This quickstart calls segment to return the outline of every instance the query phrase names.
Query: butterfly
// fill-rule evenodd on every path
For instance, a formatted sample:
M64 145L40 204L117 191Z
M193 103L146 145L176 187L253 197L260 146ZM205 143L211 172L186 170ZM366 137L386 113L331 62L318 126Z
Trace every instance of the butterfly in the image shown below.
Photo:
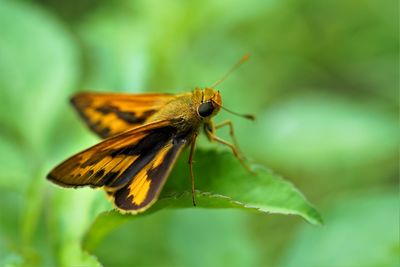
M79 93L72 97L71 102L91 130L105 140L69 158L53 169L47 176L48 180L64 187L79 187L86 186L103 188L112 200L116 208L121 212L134 214L145 211L157 200L171 170L179 155L185 147L190 147L189 160L189 167L192 184L191 188L193 205L196 205L193 168L193 157L195 149L196 139L202 128L209 140L228 146L248 171L253 172L245 162L239 150L231 121L227 120L219 124L214 124L212 119L222 108L237 115L250 119L254 119L253 115L242 115L231 111L222 106L221 93L214 88L249 57L246 55L221 79L212 86L205 88L196 88L191 92L179 94L140 94L96 93ZM233 143L224 140L215 135L216 130L225 126L229 127Z

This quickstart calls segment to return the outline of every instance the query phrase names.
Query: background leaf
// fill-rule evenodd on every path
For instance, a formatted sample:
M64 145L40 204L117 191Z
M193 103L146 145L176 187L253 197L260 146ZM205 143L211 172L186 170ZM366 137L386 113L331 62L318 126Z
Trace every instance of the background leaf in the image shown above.
M398 208L398 193L391 190L378 190L370 192L356 193L350 196L343 196L340 202L335 205L327 215L326 220L330 227L312 228L305 226L301 228L281 266L287 267L292 266L308 266L312 267L316 266L329 265L333 267L350 266L397 266L400 246L398 242L399 230L399 219L393 211ZM351 228L347 225L357 225L357 227ZM313 257L304 257L308 254L313 254ZM317 250L319 253L312 253ZM369 216L373 212L373 217ZM364 234L368 231L368 235Z
M51 161L48 152L58 150L53 147L59 140L59 135L54 135L57 121L63 122L60 116L61 112L67 108L66 99L78 83L79 69L79 53L76 45L62 24L49 13L31 3L24 3L16 1L0 1L0 26L1 30L0 47L0 54L2 58L0 62L0 146L1 150L0 157L0 210L0 244L1 266L23 266L62 265L68 262L81 263L94 261L82 260L77 238L72 241L77 248L76 253L65 262L56 256L68 246L56 246L65 233L60 233L58 225L51 225L56 221L69 224L56 215L61 206L55 206L49 211L45 205L46 191L46 183L44 179L48 162ZM64 131L61 136L67 136L68 131ZM56 228L58 233L52 234Z
M150 215L145 213L136 217L131 215L123 224L109 232L100 243L91 248L100 262L108 266L129 264L142 265L205 266L221 266L228 263L232 266L260 265L260 251L249 234L248 223L248 218L245 213L231 210L213 210L201 208L197 209L163 210ZM100 223L106 227L108 223L117 223L122 217L117 218L112 215L104 218L102 213L96 222L95 227L101 227ZM132 248L129 254L114 244L119 243ZM93 240L86 240L85 246L90 244ZM198 231L204 228L208 231ZM109 257L110 252L115 257ZM143 254L141 249L148 252ZM151 257L148 255L156 255Z

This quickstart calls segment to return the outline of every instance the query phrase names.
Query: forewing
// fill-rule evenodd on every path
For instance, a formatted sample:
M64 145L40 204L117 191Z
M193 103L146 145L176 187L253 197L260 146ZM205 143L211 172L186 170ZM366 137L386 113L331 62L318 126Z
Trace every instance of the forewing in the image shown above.
M114 203L117 208L121 210L133 213L137 213L143 211L153 204L157 199L177 158L185 144L186 140L182 139L180 140L175 140L162 148L149 164L138 173L136 175L128 184L114 192L108 192L114 199Z
M108 139L84 151L73 156L53 169L48 175L48 179L57 184L68 187L76 187L88 185L94 187L104 187L110 190L115 190L122 187L129 182L136 176L151 162L157 157L162 149L172 143L172 139L176 132L176 128L172 126L170 121L160 121L139 127Z
M105 138L116 135L127 130L137 127L145 123L147 119L168 102L174 98L174 95L170 94L141 94L137 95L127 94L93 93L77 93L70 101L90 128L101 137Z

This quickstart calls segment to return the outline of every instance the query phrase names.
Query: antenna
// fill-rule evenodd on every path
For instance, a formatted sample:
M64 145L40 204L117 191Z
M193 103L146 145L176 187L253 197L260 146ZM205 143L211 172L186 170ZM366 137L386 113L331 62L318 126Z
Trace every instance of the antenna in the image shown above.
M245 62L249 59L249 54L247 53L224 75L211 86L211 88L214 88L222 82L233 72Z
M246 119L253 120L255 120L255 116L251 114L243 114L232 111L223 106L219 104L214 101L212 101L214 104L220 107L226 111L230 113Z
M251 120L255 120L255 116L251 114L241 114L230 110L226 108L221 105L220 107L230 113L244 118L247 119Z

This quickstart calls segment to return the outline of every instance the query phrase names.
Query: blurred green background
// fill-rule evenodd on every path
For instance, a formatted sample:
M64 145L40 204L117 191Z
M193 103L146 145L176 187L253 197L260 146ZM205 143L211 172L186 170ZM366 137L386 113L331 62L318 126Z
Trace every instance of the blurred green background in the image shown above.
M99 266L100 262L106 266L208 266L347 267L398 266L400 259L399 231L398 166L399 51L398 2L365 0L355 1L270 0L224 1L126 1L64 0L0 1L0 266ZM314 227L296 217L256 214L230 210L190 209L160 212L123 225L106 237L96 251L96 258L81 250L81 240L97 214L110 208L102 192L88 189L70 190L55 187L44 179L52 166L73 153L99 141L86 128L68 104L68 97L80 90L127 92L179 92L192 90L196 86L210 86L246 52L251 52L251 60L219 86L225 106L236 111L257 114L257 121L251 123L221 112L216 121L228 118L234 120L239 141L247 155L256 162L267 166L294 183L318 208L326 221L323 227ZM201 140L200 146L216 147Z

